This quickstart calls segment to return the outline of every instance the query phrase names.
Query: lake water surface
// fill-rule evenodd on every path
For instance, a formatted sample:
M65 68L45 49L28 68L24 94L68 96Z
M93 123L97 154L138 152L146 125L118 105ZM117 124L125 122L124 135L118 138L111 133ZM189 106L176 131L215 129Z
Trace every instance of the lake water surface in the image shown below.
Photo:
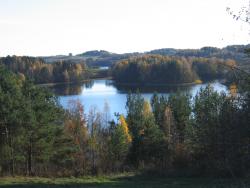
M191 96L195 96L199 90L199 89L208 85L208 83L204 84L185 86L153 86L119 86L115 84L112 80L93 80L88 82L80 84L68 84L58 85L51 87L52 91L58 96L61 104L66 109L70 100L80 100L84 106L86 114L91 107L96 107L99 111L103 111L105 102L108 103L111 116L114 117L114 113L117 112L124 114L126 114L126 108L125 110L126 100L126 96L130 91L135 93L138 88L141 94L146 100L150 100L154 92L167 96L178 91L183 92L190 92ZM210 83L218 93L219 92L223 91L227 92L227 87L217 81Z

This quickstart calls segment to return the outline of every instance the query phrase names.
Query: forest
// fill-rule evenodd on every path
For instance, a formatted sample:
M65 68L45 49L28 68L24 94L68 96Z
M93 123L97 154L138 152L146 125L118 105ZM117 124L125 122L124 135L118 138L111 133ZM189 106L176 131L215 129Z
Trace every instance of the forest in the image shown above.
M116 114L116 119L110 121L107 114L108 104L106 104L103 112L93 108L87 113L80 101L70 101L68 110L64 110L59 104L58 98L46 89L33 84L29 79L24 79L20 74L16 74L10 71L4 66L0 66L0 176L7 176L13 175L28 176L64 177L105 174L135 171L156 173L168 176L189 177L213 176L218 177L245 177L249 175L250 153L249 141L250 133L249 125L250 119L250 98L249 75L245 73L244 79L237 80L237 93L218 93L210 86L200 90L193 99L187 94L179 93L166 97L155 94L150 101L146 101L139 92L128 94L126 106L127 114ZM158 71L156 64L163 59L162 66L184 66L184 62L175 62L167 57L150 56L149 59L153 62L151 67ZM194 70L190 68L188 74L192 74ZM130 62L133 67L136 63ZM177 82L187 79L183 78Z
M226 69L227 66L236 66L236 62L232 60L224 60L213 58L207 58L179 57L177 56L173 57L169 56L153 55L143 55L145 56L133 57L127 60L122 61L118 63L114 64L111 70L112 75L115 81L119 83L131 83L148 84L152 83L161 84L171 84L194 83L199 83L203 81L208 81L216 79L229 78L231 72Z
M200 58L176 56L146 55L142 56L134 56L124 60L115 62L109 70L102 70L91 66L87 66L88 60L77 63L69 60L61 61L50 63L46 63L43 59L39 58L23 56L9 56L0 58L0 64L7 68L9 70L19 75L19 78L32 80L35 84L58 83L76 83L95 78L103 78L111 76L118 83L123 83L142 84L146 83L167 84L174 84L197 83L204 82L216 79L231 79L230 71L225 67L228 65L233 66L237 63L233 60L225 60L214 58Z
M39 58L23 56L8 56L6 57L0 58L0 64L6 67L7 69L12 71L17 74L24 79L26 78L31 80L38 84L46 83L67 82L79 82L83 80L89 79L91 77L91 73L85 63L81 62L82 63L74 63L70 61L60 61L50 64L45 62L43 59Z

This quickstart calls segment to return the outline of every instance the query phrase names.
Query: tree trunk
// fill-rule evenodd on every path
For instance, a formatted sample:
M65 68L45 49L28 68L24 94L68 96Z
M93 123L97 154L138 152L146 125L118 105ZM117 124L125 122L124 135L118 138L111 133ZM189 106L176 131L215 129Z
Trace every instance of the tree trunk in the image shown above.
M14 152L13 145L12 141L13 143L12 138L10 138L10 142L11 152L11 175L14 176L15 175L15 171L14 158Z
M27 169L29 177L30 176L32 175L32 140L31 136L29 140L28 155L28 159L27 168L29 169Z
M9 172L13 177L14 175L14 152L12 144L12 139L9 133L9 131L7 127L7 125L5 126L6 138L7 142L10 148L10 159L9 168Z

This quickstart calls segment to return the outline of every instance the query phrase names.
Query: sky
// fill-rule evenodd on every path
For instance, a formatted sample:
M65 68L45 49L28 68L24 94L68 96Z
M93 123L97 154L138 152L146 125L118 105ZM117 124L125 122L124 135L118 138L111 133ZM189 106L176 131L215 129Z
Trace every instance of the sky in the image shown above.
M91 50L105 50L116 53L137 52L142 52L162 48L200 48L206 46L222 47L234 44L246 44L250 43L250 24L234 20L225 9L229 6L234 12L238 12L242 6L249 6L249 0L0 0L0 56L15 55L41 56L65 54L66 55L70 53L77 54Z

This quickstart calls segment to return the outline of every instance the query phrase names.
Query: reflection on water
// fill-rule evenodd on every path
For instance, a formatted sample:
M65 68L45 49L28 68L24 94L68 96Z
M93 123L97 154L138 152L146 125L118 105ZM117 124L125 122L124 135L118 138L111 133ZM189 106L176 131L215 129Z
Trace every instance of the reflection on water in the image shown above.
M93 87L94 83L94 81L89 81L79 84L61 84L50 86L49 85L49 89L57 95L59 96L62 95L76 95L81 94L81 93L85 88L88 89L88 88L91 89Z
M187 92L188 92L191 87L189 86L173 86L159 85L161 86L153 85L149 85L151 86L145 85L129 85L131 86L125 85L118 85L114 84L114 85L118 90L119 92L124 93L128 93L128 91L131 91L132 93L136 93L139 89L140 93L153 93L155 92L164 94L169 93L174 93L178 91Z
M140 86L136 85L130 86L125 86L117 85L111 80L91 80L93 81L86 82L79 84L73 84L57 85L50 88L55 94L59 96L59 100L63 107L67 108L68 101L78 99L82 102L85 108L85 112L88 112L92 105L102 111L104 107L104 103L107 102L110 108L110 113L114 119L114 113L117 112L125 114L126 112L125 108L126 100L126 96L129 91L134 92L139 90L142 95L146 100L150 100L154 92L167 96L171 93L175 93L177 91L190 93L194 97L201 87L204 87L209 84L203 84L187 86ZM219 92L223 91L227 92L227 88L223 85L218 82L211 83L215 90Z

